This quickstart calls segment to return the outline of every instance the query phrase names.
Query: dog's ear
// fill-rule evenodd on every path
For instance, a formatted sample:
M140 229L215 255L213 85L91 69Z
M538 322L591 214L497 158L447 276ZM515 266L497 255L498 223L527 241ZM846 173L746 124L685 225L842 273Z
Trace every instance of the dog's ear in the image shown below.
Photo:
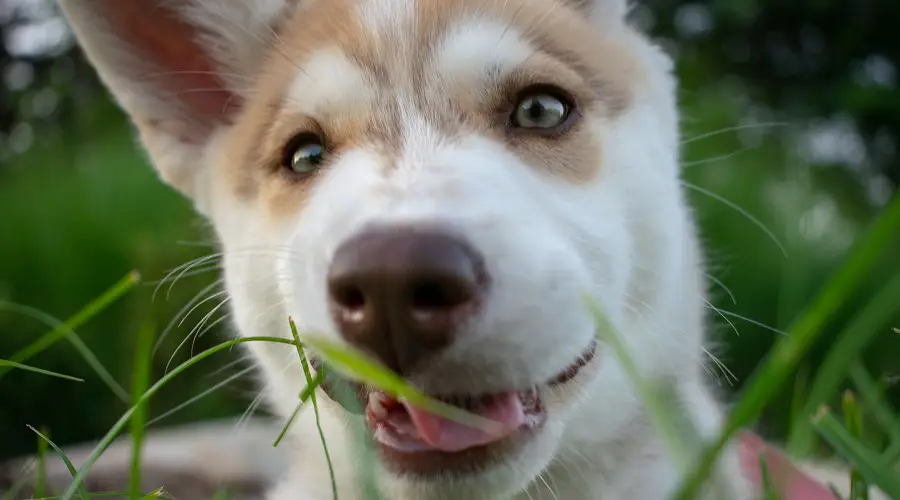
M190 197L203 197L198 191L204 165L203 158L205 147L217 131L228 126L252 87L262 59L274 37L272 20L297 0L61 0L61 5L80 45L105 84L135 124L152 162L164 180Z
M625 18L628 10L628 0L566 0L576 8L584 12L592 19L598 23L602 24L619 23Z

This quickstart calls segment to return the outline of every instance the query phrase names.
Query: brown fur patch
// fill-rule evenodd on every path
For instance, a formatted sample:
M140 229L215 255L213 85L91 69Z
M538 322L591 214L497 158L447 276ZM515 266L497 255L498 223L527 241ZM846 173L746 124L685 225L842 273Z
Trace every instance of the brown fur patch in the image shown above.
M281 43L270 55L257 92L240 120L231 145L234 162L228 171L232 181L246 195L255 193L273 214L295 214L300 210L315 178L290 182L275 173L283 144L313 124L324 133L330 155L339 155L344 148L364 146L385 155L388 165L403 152L405 117L413 112L446 140L476 132L501 141L525 163L577 184L593 180L602 163L602 140L585 120L612 120L629 106L632 89L642 76L628 47L587 23L576 9L554 0L417 0L408 19L399 16L392 26L387 12L381 26L360 17L360 6L371 0L331 0L313 2L282 23ZM480 19L506 24L537 52L502 79L492 78L488 68L482 82L464 81L443 73L430 62L436 46L456 23ZM351 111L319 112L317 116L300 116L286 100L289 88L313 52L334 46L365 73L371 91L370 102ZM551 137L509 132L506 121L522 88L532 84L551 84L562 88L575 99L581 119L561 134ZM247 189L249 183L260 189Z

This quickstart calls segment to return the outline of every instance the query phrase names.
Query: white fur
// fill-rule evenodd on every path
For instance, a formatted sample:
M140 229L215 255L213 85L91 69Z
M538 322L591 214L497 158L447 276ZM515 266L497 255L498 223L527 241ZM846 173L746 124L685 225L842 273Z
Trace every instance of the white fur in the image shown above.
M409 54L392 54L395 91L404 121L402 152L388 164L378 151L362 148L346 152L318 180L301 213L286 221L262 221L257 208L241 204L212 172L219 164L231 129L223 122L201 147L187 145L163 131L142 131L145 145L166 179L191 178L180 186L213 222L225 252L225 274L237 328L242 335L287 336L286 317L291 314L302 327L340 338L327 309L325 278L335 248L369 222L441 221L457 227L484 256L493 283L481 313L427 371L412 380L431 392L488 392L543 383L570 364L594 338L594 325L581 299L586 291L598 299L646 375L669 379L709 437L721 423L721 410L707 389L702 364L704 321L702 263L695 232L679 183L677 115L671 63L646 40L623 27L625 0L594 0L589 11L599 26L615 25L623 43L632 45L648 78L633 91L637 97L625 114L613 120L585 116L603 146L604 156L598 176L588 184L573 184L540 171L488 137L470 135L449 140L402 96L418 92L439 94L448 80L468 81L490 64L512 67L533 52L515 31L488 19L473 18L454 27L432 55L432 72L424 88L412 88L402 73ZM677 473L612 354L601 345L594 362L571 387L542 393L550 417L545 427L523 450L489 471L463 480L416 481L382 472L377 475L387 498L402 500L467 498L661 500L676 486ZM268 26L285 4L284 0L193 0L183 5L186 20L211 30L204 40L223 69L240 77L228 81L239 94L244 78L252 82L264 45L274 43ZM138 118L159 117L182 124L179 114L148 84L139 84L134 59L114 51L95 0L62 0L83 45L123 107ZM374 97L360 68L335 48L326 48L302 62L286 101L295 111L368 105ZM297 453L293 470L271 500L315 500L332 498L325 463L310 411L305 411L293 427ZM271 404L284 416L290 413L305 382L294 352L289 346L254 343L251 348L269 384ZM358 499L356 459L345 412L324 400L322 421L343 500ZM367 0L360 3L371 30L396 30L411 18L411 1ZM732 453L721 464L735 489L734 500L748 497ZM266 254L247 252L248 247L272 249Z
M316 114L325 113L338 114L361 108L366 109L373 98L371 85L364 72L341 51L333 46L313 53L303 66L303 71L298 72L288 91L286 103L290 110L300 113Z
M534 54L534 48L522 38L516 29L499 22L475 18L471 22L458 24L445 35L434 55L435 60L434 64L444 77L479 88L472 82L480 82L485 79L486 70L494 64L500 72L499 77L524 62L528 57ZM491 46L491 50L484 49Z

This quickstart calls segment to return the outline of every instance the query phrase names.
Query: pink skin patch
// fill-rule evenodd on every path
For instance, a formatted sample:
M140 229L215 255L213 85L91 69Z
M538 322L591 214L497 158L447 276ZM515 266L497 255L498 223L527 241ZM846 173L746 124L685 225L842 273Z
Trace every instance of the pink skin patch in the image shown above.
M773 488L783 500L835 500L835 496L828 488L809 476L792 464L785 454L750 432L744 432L739 435L739 457L740 463L746 477L762 490L763 485L760 455L764 455L768 475Z

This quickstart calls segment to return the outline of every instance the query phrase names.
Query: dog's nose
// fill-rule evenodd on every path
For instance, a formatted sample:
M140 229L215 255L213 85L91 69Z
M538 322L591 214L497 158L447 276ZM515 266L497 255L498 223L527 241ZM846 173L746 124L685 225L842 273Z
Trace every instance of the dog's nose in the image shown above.
M449 230L417 226L367 227L338 247L330 267L328 281L330 307L341 334L350 343L376 356L390 368L402 374L408 374L419 367L426 358L449 345L463 322L473 315L484 293L486 276L482 257L462 238Z

